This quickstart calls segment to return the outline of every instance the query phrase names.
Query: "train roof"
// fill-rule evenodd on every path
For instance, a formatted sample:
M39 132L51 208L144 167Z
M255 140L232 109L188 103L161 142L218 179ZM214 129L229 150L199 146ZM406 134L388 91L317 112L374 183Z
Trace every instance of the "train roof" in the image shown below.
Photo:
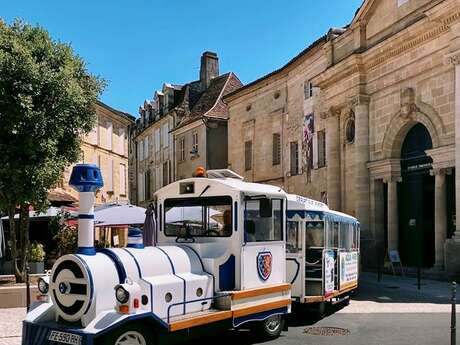
M350 222L354 222L358 223L358 220L354 217L350 215L340 212L332 210L324 203L312 199L297 195L293 194L287 194L288 204L288 213L300 213L298 211L304 211L307 213L319 213L326 214L330 216L334 219ZM313 214L312 218L316 218Z
M179 189L178 185L182 183L189 183L193 182L200 185L209 185L244 193L250 195L266 195L272 197L278 197L284 199L287 195L283 189L279 187L271 185L247 182L241 180L236 178L223 177L221 178L193 177L174 182L156 192L156 194L161 194L164 198L165 194L169 194L174 190L174 194L178 194ZM193 197L195 195L191 194L187 196Z

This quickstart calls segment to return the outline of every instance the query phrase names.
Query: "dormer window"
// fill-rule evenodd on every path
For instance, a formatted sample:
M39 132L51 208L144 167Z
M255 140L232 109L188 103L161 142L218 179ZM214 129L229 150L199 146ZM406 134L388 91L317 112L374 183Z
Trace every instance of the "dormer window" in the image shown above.
M398 7L399 7L407 3L409 0L397 0L397 3Z

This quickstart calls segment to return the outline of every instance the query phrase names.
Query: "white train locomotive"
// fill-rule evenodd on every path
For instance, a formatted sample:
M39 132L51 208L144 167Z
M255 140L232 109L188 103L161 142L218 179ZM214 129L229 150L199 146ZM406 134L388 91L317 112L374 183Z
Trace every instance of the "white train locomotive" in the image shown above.
M58 259L48 277L39 281L39 290L43 295L42 302L35 304L25 318L22 345L63 344L145 345L160 343L172 334L187 335L211 326L230 328L250 324L266 337L277 337L283 328L283 316L291 311L291 286L286 280L285 218L287 203L286 193L277 187L243 182L238 176L228 171L208 172L208 178L198 177L172 183L156 193L157 245L145 247L135 241L126 248L94 249L94 192L103 185L99 169L93 165L76 165L69 184L80 192L78 250L76 254L66 255Z

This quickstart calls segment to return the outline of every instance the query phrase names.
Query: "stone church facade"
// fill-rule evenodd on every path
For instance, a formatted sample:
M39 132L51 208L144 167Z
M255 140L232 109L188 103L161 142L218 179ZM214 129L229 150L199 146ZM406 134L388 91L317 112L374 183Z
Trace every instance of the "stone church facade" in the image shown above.
M283 67L227 96L226 100L229 105L229 165L248 180L281 185L288 191L327 201L331 208L355 215L361 222L362 236L361 240L363 265L376 266L388 250L398 250L405 266L416 266L420 261L423 267L460 274L460 224L454 216L460 212L460 6L459 0L366 0L346 28L334 28Z

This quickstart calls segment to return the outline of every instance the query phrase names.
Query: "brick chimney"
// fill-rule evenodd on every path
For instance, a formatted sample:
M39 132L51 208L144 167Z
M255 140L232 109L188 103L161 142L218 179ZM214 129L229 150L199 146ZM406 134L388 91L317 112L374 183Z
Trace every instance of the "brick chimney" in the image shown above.
M219 63L217 53L207 51L202 54L201 58L200 77L201 87L203 91L208 88L211 80L219 75Z

